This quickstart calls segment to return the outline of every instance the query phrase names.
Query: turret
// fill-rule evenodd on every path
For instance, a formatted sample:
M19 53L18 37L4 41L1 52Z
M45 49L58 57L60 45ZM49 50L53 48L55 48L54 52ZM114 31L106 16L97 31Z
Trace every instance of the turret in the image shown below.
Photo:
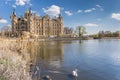
M29 10L29 15L32 15L32 12L30 7Z
M62 16L63 15L59 14L59 18L62 18Z
M58 18L60 21L61 23L63 19L63 18L60 13L58 17Z
M16 31L17 23L17 17L15 11L15 9L13 9L12 15L10 17L12 25L12 32L14 33Z
M17 17L15 11L15 9L13 9L12 16L11 14L10 19L15 19L13 18Z
M63 34L63 18L60 13L58 17L59 27L59 34Z
M29 15L29 11L27 9L25 12L25 15L24 15L26 19L27 19Z
M32 14L31 8L28 9L30 10L27 9L24 16L25 16L26 19L30 18Z

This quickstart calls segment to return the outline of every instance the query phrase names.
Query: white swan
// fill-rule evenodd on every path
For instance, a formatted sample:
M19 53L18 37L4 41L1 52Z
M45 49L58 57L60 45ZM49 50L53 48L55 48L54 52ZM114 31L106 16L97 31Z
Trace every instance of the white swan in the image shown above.
M40 69L39 70L39 66L36 66L35 76L37 74Z
M78 77L77 69L76 69L72 71L72 75L75 77Z
M52 80L49 75L47 75L44 77L48 80Z

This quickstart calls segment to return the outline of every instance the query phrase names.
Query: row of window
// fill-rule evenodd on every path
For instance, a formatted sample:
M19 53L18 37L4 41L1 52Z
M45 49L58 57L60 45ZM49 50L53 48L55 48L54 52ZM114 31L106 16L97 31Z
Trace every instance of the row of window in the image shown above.
M44 26L49 26L50 24L48 23L45 23ZM51 25L56 26L59 26L59 24L52 24Z

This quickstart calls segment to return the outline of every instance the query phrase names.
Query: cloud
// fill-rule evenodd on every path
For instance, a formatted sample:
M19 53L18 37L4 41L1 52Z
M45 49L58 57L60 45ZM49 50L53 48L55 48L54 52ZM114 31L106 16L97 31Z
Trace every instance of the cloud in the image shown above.
M42 8L44 12L45 13L52 16L58 16L60 13L60 7L56 5L52 5L46 9L44 8Z
M116 20L119 20L120 22L120 13L112 13L111 19L112 18Z
M7 4L12 0L5 0L5 4Z
M16 5L12 5L13 8L16 8Z
M65 11L65 13L69 16L73 15L74 14L69 11Z
M98 9L100 9L100 11L104 11L104 10L101 5L98 5L97 3L96 8L92 8L84 10L84 13L89 13L94 11Z
M3 24L8 23L7 20L3 19L0 19L0 23L5 23Z
M82 11L83 10L78 10L77 13L81 13Z
M101 5L97 4L96 7L97 7L101 10L99 11L104 11L104 10Z
M94 8L90 8L92 9L87 9L83 11L86 13L87 13L97 10Z
M23 6L27 4L31 6L32 4L31 5L30 0L16 0L15 5L19 6Z
M93 23L88 23L83 26L90 27L98 27L98 25Z

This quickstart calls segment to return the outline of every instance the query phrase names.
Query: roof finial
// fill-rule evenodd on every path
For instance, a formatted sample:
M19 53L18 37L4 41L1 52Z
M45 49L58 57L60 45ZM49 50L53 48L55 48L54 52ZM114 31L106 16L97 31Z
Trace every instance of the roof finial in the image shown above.
M60 12L59 17L62 17L62 13L60 8Z
M31 12L31 7L29 7L29 11Z
M13 14L16 15L15 10L15 8L13 8Z
M15 8L13 8L13 12L15 12Z

